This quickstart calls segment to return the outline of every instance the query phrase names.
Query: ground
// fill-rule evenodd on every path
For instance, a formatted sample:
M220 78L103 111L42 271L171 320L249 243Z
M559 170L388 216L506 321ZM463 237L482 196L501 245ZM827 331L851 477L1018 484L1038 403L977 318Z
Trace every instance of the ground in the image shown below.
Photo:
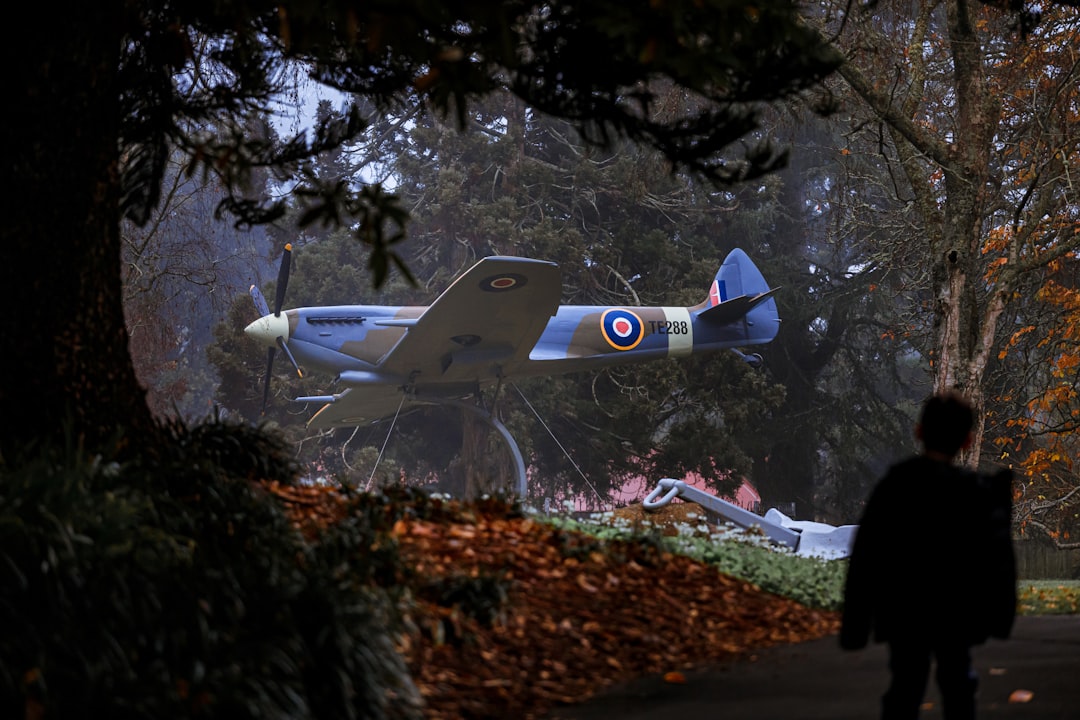
M614 684L649 675L680 683L686 670L773 645L800 642L836 632L839 617L767 593L688 558L666 553L647 543L603 542L509 510L504 504L492 503L478 506L459 506L433 520L399 520L392 530L408 566L415 570L417 603L410 615L415 630L404 638L402 647L427 706L427 718L541 718L557 706L577 703ZM633 522L667 527L701 511L696 505L678 502L648 514L637 504L617 512ZM299 507L295 489L278 492Z

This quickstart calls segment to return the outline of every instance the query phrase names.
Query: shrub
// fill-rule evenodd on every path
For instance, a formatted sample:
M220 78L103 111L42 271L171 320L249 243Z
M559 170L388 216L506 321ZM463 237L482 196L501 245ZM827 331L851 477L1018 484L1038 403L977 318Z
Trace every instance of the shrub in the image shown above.
M394 598L371 579L394 574L397 557L390 541L377 554L368 553L380 528L346 521L314 541L305 541L291 526L275 499L254 480L295 481L295 468L281 441L259 430L215 421L192 428L174 424L163 429L166 442L121 465L85 455L76 444L43 449L0 468L0 627L0 717L20 717L41 710L49 717L172 718L418 718L419 696L393 643L399 622Z
M655 532L635 530L633 525L607 513L580 520L553 517L544 519L560 527L590 534L599 541L628 540L653 546L658 545L668 551L683 554L714 566L723 573L751 582L763 590L795 600L809 607L833 610L841 609L847 562L843 560L826 561L797 555L787 550L770 545L764 537L729 526L703 528L699 526L677 525L674 536L663 536Z

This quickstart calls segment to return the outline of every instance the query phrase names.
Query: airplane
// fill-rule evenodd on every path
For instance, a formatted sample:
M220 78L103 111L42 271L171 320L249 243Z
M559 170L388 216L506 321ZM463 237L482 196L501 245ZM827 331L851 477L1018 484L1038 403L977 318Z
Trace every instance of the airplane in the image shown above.
M270 373L278 348L302 377L302 365L332 374L345 389L330 395L298 397L295 402L323 405L307 422L310 428L349 427L377 422L401 412L405 405L434 404L462 405L463 399L517 378L596 370L604 367L730 349L754 366L762 364L760 355L742 353L739 348L771 342L778 332L780 321L772 289L746 253L736 247L725 257L703 301L691 307L593 306L560 305L561 275L557 263L509 255L484 257L454 281L430 306L339 305L282 310L293 248L287 244L281 261L273 313L255 284L249 291L261 316L245 328L245 333L269 347L263 406L269 397ZM516 453L516 445L492 415L478 411L507 439ZM519 477L525 477L518 452Z

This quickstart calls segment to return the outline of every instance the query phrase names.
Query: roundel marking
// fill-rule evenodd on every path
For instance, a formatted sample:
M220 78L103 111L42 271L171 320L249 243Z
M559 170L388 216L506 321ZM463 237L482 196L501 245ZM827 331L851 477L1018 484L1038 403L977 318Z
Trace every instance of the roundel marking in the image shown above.
M622 351L634 349L644 337L644 324L640 317L632 311L620 308L613 308L605 311L601 316L600 322L602 334L605 340L612 348Z
M527 277L523 275L515 273L504 273L506 274L495 275L485 278L479 282L480 289L487 292L503 292L515 290L523 286L527 283Z

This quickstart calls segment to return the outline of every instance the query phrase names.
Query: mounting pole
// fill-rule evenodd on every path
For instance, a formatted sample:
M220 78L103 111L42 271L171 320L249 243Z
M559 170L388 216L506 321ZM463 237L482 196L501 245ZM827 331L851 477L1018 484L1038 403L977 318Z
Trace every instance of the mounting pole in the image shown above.
M439 404L452 405L473 413L477 416L487 421L493 429L497 431L503 438L512 455L516 467L517 479L517 494L520 499L524 499L527 494L527 482L525 465L518 445L506 427L492 414L477 405L451 399L440 399Z

